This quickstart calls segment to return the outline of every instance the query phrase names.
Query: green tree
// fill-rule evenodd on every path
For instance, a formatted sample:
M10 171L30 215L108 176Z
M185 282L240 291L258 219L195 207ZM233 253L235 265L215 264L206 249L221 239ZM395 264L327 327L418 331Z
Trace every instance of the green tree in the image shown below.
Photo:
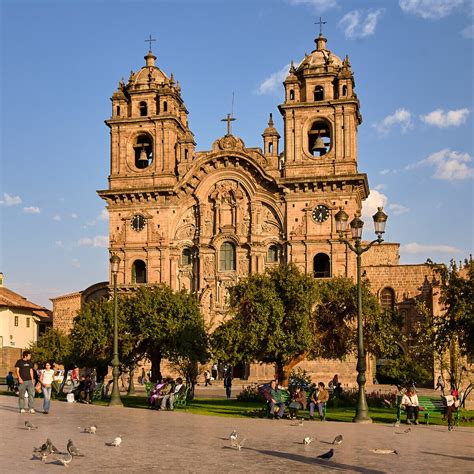
M212 345L217 358L234 364L241 361L248 362L255 360L265 363L275 363L279 383L286 383L292 368L306 358L312 359L321 357L342 359L356 348L357 288L351 280L341 277L321 281L300 272L296 266L289 264L273 269L264 274L256 274L242 280L230 290L230 319L219 326L212 336ZM376 298L370 293L368 285L364 284L363 291L364 313L366 320L366 334L370 349L378 352L394 350L398 326L383 321ZM387 328L388 333L381 333L381 327Z
M63 365L67 367L71 365L71 345L69 337L58 329L48 328L43 335L39 338L37 342L30 345L29 349L32 353L32 360L39 364L43 364L46 362L50 362Z
M175 292L165 285L158 285L151 287L141 287L129 298L124 303L123 307L124 315L129 324L132 338L137 355L148 357L152 364L152 379L156 380L161 377L161 360L166 358L173 362L185 360L190 364L199 362L204 363L208 357L207 351L208 339L203 317L196 296L185 291Z

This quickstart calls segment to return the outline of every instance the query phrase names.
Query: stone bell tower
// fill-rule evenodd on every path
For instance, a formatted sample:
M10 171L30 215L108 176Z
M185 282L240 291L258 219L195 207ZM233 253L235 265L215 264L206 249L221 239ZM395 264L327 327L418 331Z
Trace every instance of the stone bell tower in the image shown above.
M159 213L180 174L184 173L195 152L194 136L188 126L187 111L182 98L179 82L175 81L172 73L169 77L155 65L156 57L150 50L145 57L145 65L136 72L131 71L127 84L122 79L112 97L112 117L105 122L110 129L111 139L109 189L97 192L108 203L110 227L109 232L109 248L122 259L118 280L122 285L160 281L160 274L153 270L160 267L158 261L161 257L156 250L161 238L162 221Z
M334 218L339 206L343 206L349 215L360 212L363 201L369 194L367 176L357 171L357 127L362 121L359 109L359 101L354 91L355 84L348 56L343 61L326 47L327 39L320 33L315 40L316 48L296 66L292 63L284 84L286 100L279 107L284 123L284 161L282 165L282 183L287 184L287 222L289 246L288 257L307 272L321 278L351 274L354 263L343 245L338 242Z

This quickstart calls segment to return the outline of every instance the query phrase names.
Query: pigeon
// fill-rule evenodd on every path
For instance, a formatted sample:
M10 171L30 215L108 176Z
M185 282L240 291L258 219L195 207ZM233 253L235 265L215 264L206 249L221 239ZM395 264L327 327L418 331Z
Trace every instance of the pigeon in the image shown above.
M305 445L309 445L314 439L315 438L309 437L309 436L304 438L303 443Z
M299 426L303 426L304 422L304 418L301 418L301 419L298 424Z
M83 456L82 452L81 454L80 452L71 439L68 440L67 449L68 453L72 455L73 456Z
M97 429L97 426L95 425L90 425L92 426L81 428L82 427L78 427L81 431L82 433L95 434Z
M389 408L393 407L392 406L392 403L388 400L387 399L383 399L383 403Z
M57 461L67 467L69 463L71 463L73 456L69 453L57 453L53 455L54 460Z
M240 452L243 446L245 441L246 441L246 437L239 442L236 440L231 443L231 447L239 450Z
M397 454L398 456L398 452L396 450L388 449L373 449L370 451L376 454Z
M29 420L25 421L24 426L25 424L25 429L27 429L29 431L33 429L38 429L38 427L34 425L29 421L27 421Z
M334 438L336 439L334 439L332 444L334 445L338 445L342 444L343 438L343 436L341 435L339 435Z
M334 450L332 449L329 450L329 451L325 453L318 456L317 457L317 458L324 459L328 459L328 460L332 458L334 454Z
M236 441L238 439L238 435L236 430L233 430L229 436L229 439L232 441Z
M404 430L404 433L408 433L411 432L411 428L408 428Z
M393 427L397 428L400 427L400 420L397 420L393 423Z
M121 435L117 435L119 436L115 437L113 441L109 443L106 443L107 446L112 446L119 447L122 441Z
M48 438L45 443L44 443L39 447L33 449L33 453L40 453L49 450L49 446L51 445L51 440Z

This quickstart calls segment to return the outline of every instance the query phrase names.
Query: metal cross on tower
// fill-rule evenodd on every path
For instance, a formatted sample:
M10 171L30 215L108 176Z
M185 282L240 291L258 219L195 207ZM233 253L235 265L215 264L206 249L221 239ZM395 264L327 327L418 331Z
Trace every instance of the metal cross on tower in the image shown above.
M231 135L231 122L237 120L236 118L231 117L231 115L229 112L227 115L227 118L221 119L221 121L226 121L227 123L227 135Z
M323 18L319 17L319 22L315 22L315 24L319 24L320 28L320 35L322 35L322 25L327 23L327 21L322 21L322 19Z
M149 36L149 39L144 40L145 42L149 42L149 48L151 52L151 43L155 41L156 41L156 39L152 39L151 33Z

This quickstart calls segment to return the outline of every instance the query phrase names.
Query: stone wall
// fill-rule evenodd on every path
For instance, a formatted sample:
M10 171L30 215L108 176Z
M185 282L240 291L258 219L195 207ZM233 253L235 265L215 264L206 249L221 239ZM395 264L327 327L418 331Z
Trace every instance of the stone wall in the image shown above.
M19 348L14 348L4 347L0 349L0 376L5 377L11 370L15 375L15 364L17 360L21 358L22 352L23 349Z
M52 298L51 300L53 304L53 328L58 329L65 333L69 333L71 331L73 324L73 319L80 310L82 298L81 297L82 291L70 294L64 295L56 298Z
M399 253L400 243L392 243L384 242L381 244L376 244L369 250L362 255L361 260L363 266L382 265L399 265L399 261L400 257ZM363 242L363 245L365 245L369 242Z

